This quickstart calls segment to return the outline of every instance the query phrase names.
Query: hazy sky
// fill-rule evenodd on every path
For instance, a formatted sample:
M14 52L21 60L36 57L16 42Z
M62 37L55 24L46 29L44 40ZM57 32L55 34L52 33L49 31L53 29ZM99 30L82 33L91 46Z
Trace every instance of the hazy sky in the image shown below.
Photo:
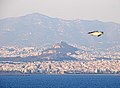
M12 17L21 16L26 14L35 13L33 12L38 12L45 15L52 17L56 17L66 19L74 19L91 20L99 20L107 22L110 21L120 23L120 0L0 0L0 19L2 19L8 17Z

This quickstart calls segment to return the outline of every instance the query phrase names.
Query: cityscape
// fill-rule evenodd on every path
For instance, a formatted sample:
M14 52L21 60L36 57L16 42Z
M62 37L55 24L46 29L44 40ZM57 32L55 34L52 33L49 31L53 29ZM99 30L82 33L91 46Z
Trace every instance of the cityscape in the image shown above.
M120 88L120 0L0 0L0 88Z
M97 20L82 20L78 19L74 20L65 20L63 19L50 17L39 13L31 13L33 14L28 14L23 16L10 18L7 18L0 20L0 73L1 75L6 73L15 74L70 74L119 74L120 72L120 24L112 22L104 22ZM97 36L92 36L96 34L92 32L99 32L97 31L101 32L101 34ZM94 34L89 34L89 33L93 33Z
M53 44L52 46L48 47L41 48L29 47L25 47L23 48L11 46L12 47L5 47L5 46L0 48L0 71L3 72L17 72L23 74L119 74L120 72L120 53L119 51L115 51L114 48L110 51L111 50L102 51L86 48L82 46L78 48L74 46L70 45L65 42L61 41L60 43ZM118 45L117 47L119 47Z

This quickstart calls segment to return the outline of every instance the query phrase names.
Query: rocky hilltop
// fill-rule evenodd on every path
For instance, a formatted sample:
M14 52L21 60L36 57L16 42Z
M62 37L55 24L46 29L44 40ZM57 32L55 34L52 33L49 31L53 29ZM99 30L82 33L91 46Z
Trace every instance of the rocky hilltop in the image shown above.
M37 48L39 47L19 47L13 46L9 47L9 46L0 47L0 61L12 61L19 62L23 61L21 62L37 61L86 61L103 60L119 60L120 58L120 54L119 50L120 45L119 47L114 47L109 49L107 49L103 51L94 49L94 48L81 47L77 47L75 46L62 41L63 42L52 44L51 46L47 47ZM119 48L118 49L117 49L115 48Z

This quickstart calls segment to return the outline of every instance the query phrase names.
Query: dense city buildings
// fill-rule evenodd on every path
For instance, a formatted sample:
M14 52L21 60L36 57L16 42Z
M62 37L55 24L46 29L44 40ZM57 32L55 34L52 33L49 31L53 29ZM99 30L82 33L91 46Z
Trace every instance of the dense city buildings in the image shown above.
M120 54L119 50L117 51L113 50L99 51L92 49L90 49L83 47L76 48L63 42L53 45L52 46L52 47L37 48L33 47L18 47L14 46L10 47L4 46L5 47L0 47L0 72L15 72L15 71L17 72L29 74L33 73L44 74L80 74L87 73L92 74L94 73L99 74L119 74L120 72Z
M120 60L105 61L101 61L99 60L97 61L90 61L86 62L76 61L54 61L50 62L52 61L36 62L25 62L21 63L20 61L20 63L10 62L7 63L3 62L0 63L0 71L17 71L23 73L32 73L47 74L74 74L89 73L107 74L113 73L111 74L116 74L120 73Z

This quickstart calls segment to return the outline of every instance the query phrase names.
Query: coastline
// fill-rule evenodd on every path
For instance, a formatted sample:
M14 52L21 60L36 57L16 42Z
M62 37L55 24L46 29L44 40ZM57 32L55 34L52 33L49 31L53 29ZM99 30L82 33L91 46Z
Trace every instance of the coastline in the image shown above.
M120 76L120 74L116 74L106 73L82 73L78 74L72 73L74 74L70 73L72 74L45 74L35 73L29 74L31 73L23 73L15 71L13 72L8 71L4 72L6 71L1 72L0 70L0 76L25 76L38 75L59 75L57 76L62 75L111 75Z

